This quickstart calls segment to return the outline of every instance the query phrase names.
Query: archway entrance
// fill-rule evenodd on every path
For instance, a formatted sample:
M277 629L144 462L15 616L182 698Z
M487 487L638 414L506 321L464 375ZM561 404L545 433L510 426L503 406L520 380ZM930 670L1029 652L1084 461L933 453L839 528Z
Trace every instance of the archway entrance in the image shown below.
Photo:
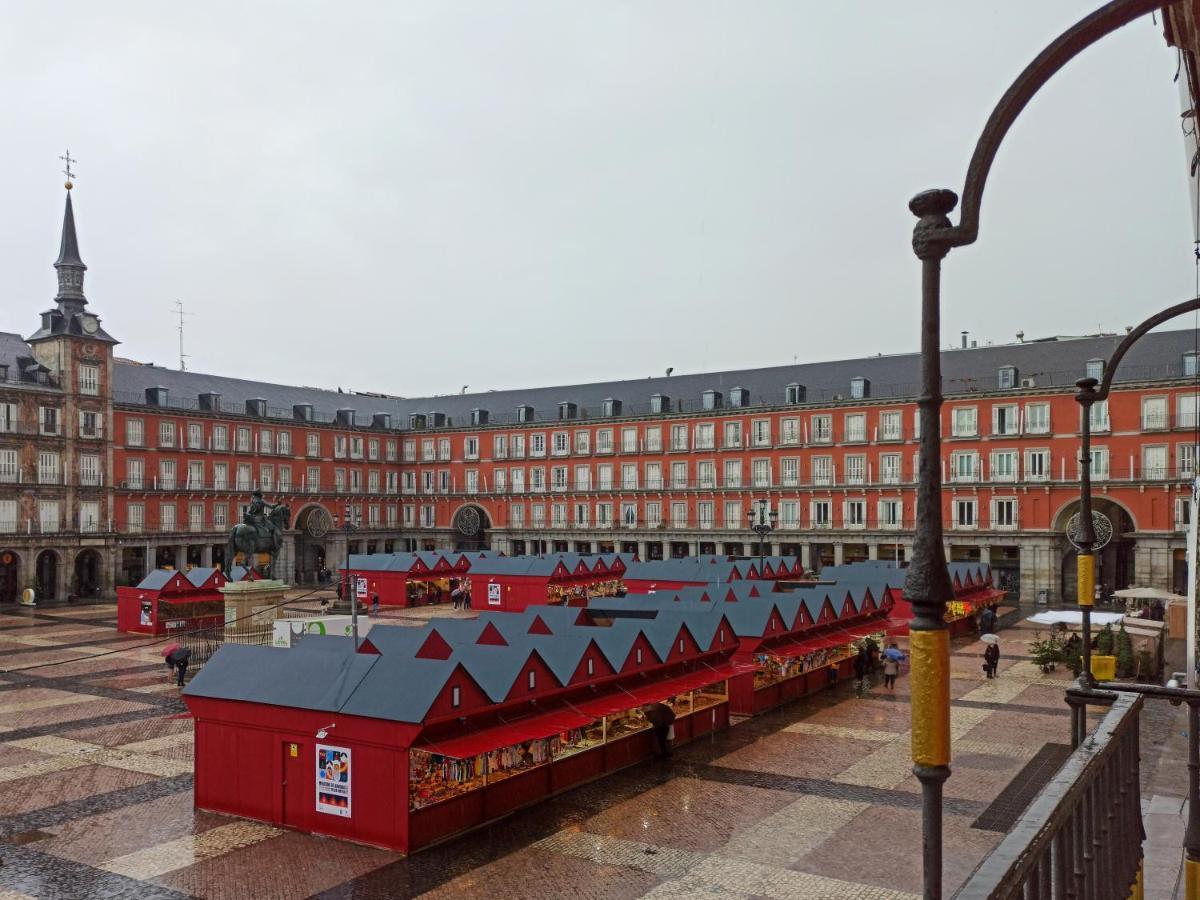
M333 524L332 516L324 507L317 505L310 505L301 510L296 518L296 530L294 577L297 584L315 584L326 565L326 552L325 539Z
M1105 595L1131 585L1135 579L1135 525L1128 512L1120 505L1106 498L1093 497L1093 509L1108 519L1112 526L1112 538L1097 554L1096 582ZM1063 602L1067 604L1077 603L1077 550L1063 537L1062 542L1061 587ZM1062 536L1071 517L1079 511L1079 502L1074 502L1061 512L1056 522L1055 529Z
M74 567L74 594L81 598L90 598L99 596L101 585L101 559L99 553L93 549L85 549L77 555Z
M12 603L18 601L20 592L19 577L20 558L14 551L2 550L0 554L0 603Z
M57 553L52 550L43 550L37 557L35 566L36 589L39 600L54 600L59 598L58 577L59 562Z
M480 507L473 505L462 506L455 514L452 523L456 550L467 551L490 549L490 541L487 533L491 526L487 513Z

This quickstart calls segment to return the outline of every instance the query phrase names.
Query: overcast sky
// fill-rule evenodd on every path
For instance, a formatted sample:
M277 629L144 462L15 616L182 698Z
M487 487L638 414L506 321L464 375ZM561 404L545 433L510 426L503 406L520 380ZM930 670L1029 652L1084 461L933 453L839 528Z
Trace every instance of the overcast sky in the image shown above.
M418 395L648 376L916 350L919 265L911 253L908 199L921 188L960 187L977 134L996 99L1039 49L1098 0L847 2L645 2L407 2L369 3L5 3L0 14L0 210L0 329L30 334L52 299L63 195L59 156L69 145L80 175L74 195L88 299L129 358L179 366L174 300L196 313L185 325L189 369L279 382ZM1036 97L1003 146L984 198L980 243L954 252L945 263L944 344L966 329L979 341L1119 329L1192 294L1195 275L1175 54L1149 17L1088 51Z

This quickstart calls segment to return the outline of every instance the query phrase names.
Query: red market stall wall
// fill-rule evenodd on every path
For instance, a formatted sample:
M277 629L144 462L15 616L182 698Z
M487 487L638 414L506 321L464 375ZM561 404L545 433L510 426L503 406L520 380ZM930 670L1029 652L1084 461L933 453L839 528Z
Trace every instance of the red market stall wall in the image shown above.
M223 597L218 591L205 591L164 597L157 591L122 586L117 588L117 628L120 632L157 635L165 634L167 630L167 622L183 620L186 628L206 627L218 625L223 621ZM209 615L194 615L193 604L218 604L222 608ZM143 603L150 603L150 623L143 622L142 613Z

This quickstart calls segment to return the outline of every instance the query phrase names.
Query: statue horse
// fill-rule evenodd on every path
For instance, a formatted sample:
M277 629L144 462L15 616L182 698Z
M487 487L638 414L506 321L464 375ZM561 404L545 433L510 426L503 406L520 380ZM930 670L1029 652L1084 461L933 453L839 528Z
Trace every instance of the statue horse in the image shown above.
M257 566L254 559L255 554L267 553L271 556L271 567L281 548L283 531L290 526L290 510L288 506L280 504L271 508L266 517L276 526L277 532L273 533L266 529L255 525L240 523L230 531L226 554L226 567L232 569L238 550L244 554L246 566L265 575Z

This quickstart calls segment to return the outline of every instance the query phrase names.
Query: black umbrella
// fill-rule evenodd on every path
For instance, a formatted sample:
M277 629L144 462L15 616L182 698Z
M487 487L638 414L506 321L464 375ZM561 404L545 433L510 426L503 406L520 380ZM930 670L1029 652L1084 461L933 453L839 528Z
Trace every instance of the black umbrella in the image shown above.
M676 716L673 710L667 705L659 702L643 706L643 713L652 726L657 727L669 727L674 721Z
M166 662L172 666L176 666L189 660L192 651L186 647L179 647L171 652L166 658Z

